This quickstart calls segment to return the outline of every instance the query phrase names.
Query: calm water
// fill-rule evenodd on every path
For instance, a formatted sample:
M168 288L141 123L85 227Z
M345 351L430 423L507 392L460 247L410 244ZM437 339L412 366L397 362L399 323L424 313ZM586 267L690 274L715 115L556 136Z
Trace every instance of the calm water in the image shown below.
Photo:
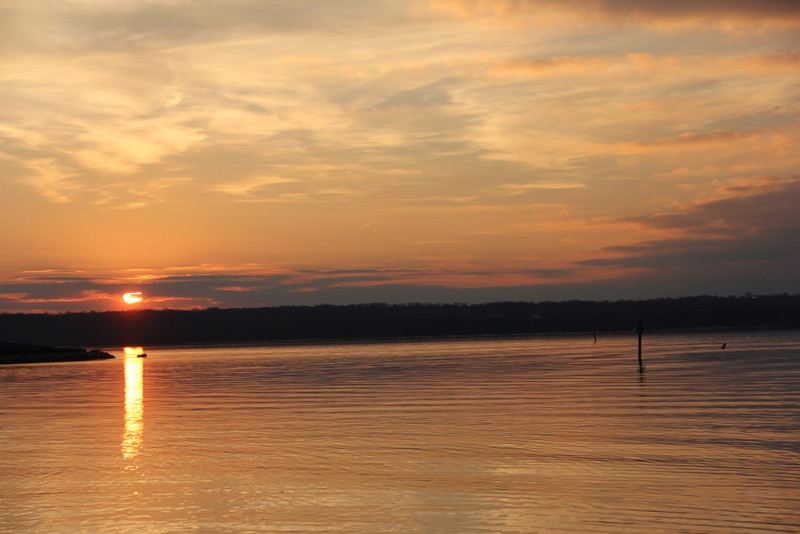
M647 335L644 347L646 373L639 374L634 336L575 337L306 346L148 349L149 358L125 357L120 349L111 361L0 367L0 531L28 533L173 533L350 532L368 533L503 532L800 532L800 331L750 334Z

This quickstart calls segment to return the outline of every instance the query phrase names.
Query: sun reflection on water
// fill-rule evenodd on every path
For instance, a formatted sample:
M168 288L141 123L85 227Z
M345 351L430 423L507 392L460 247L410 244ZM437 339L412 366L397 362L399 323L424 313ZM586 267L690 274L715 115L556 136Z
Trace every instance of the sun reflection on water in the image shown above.
M143 371L144 360L138 356L144 353L141 347L125 347L124 351L126 356L124 365L125 385L124 416L124 431L122 439L121 450L123 458L130 459L135 458L139 454L143 441L144 388ZM131 465L126 469L135 469Z

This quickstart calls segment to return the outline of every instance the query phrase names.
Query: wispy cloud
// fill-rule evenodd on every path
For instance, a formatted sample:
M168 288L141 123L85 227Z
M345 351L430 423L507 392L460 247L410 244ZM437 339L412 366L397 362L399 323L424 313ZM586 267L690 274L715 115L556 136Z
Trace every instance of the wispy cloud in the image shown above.
M678 213L654 214L643 217L635 217L628 220L649 226L679 230L693 234L706 235L730 235L743 237L775 232L792 232L800 226L800 213L795 209L796 203L800 198L800 180L796 179L786 182L770 182L757 186L751 186L745 195L730 195L724 198L701 202L684 208Z
M753 73L791 76L800 64L800 54L792 50L778 50L769 53L718 57L714 56L712 50L703 55L658 55L650 53L628 53L622 56L562 56L524 57L501 61L489 68L489 74L495 76L527 76L532 77L555 76L581 76L600 77L605 76L648 75L662 79L674 79L677 75L688 76L706 76L711 68L719 76L743 75Z
M267 176L248 178L232 182L228 182L223 184L212 187L211 190L218 191L234 195L251 197L257 192L269 186L280 184L294 183L298 180L288 178Z
M754 171L786 173L796 159L795 152L800 145L800 122L785 126L739 130L715 130L703 132L683 132L675 136L629 142L621 142L601 145L597 145L595 149L599 152L619 154L652 162L653 157L663 158L663 163L673 175L702 175L710 172L718 177L729 175L733 177L744 172ZM676 156L680 158L681 167L676 169L673 162Z
M49 158L27 159L22 164L32 171L25 180L31 187L45 198L57 203L71 202L73 193L82 189L81 185L74 181L76 174L66 169L54 159Z
M683 207L680 211L652 214L647 216L621 218L618 223L630 223L667 232L667 237L607 247L608 256L579 262L584 265L646 268L653 271L664 270L684 270L687 274L694 269L702 268L706 274L716 270L729 276L740 274L749 275L753 269L758 269L783 282L793 276L794 268L790 265L800 260L800 254L792 244L800 227L800 216L795 207L800 198L800 179L783 182L771 181L748 189L745 196L728 196Z
M586 185L578 182L533 182L535 183L503 184L497 187L503 194L512 195L519 195L529 191L546 190L558 190L581 189L586 187Z
M580 21L604 19L611 24L634 23L673 27L677 26L716 25L795 27L800 25L800 10L792 0L743 0L724 2L713 0L701 0L692 2L661 0L647 0L634 3L624 0L433 0L432 4L436 9L462 17L530 17L539 23L562 23L573 17Z

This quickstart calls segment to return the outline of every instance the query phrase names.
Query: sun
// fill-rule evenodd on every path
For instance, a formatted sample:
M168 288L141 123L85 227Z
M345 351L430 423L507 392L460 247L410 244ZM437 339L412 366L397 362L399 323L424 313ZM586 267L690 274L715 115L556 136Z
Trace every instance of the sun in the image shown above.
M127 346L123 348L123 351L126 356L137 356L135 357L141 356L145 354L144 351L143 347L133 347Z
M130 304L134 304L139 303L143 301L142 292L132 292L130 293L125 293L122 297L125 303Z

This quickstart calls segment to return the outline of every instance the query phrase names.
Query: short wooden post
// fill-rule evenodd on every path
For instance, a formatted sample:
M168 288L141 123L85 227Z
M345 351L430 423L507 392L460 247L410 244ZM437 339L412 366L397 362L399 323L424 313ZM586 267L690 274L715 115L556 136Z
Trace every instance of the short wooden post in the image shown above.
M639 320L636 327L636 331L638 335L638 359L640 373L644 371L642 356L642 337L645 329L643 324L641 320Z

